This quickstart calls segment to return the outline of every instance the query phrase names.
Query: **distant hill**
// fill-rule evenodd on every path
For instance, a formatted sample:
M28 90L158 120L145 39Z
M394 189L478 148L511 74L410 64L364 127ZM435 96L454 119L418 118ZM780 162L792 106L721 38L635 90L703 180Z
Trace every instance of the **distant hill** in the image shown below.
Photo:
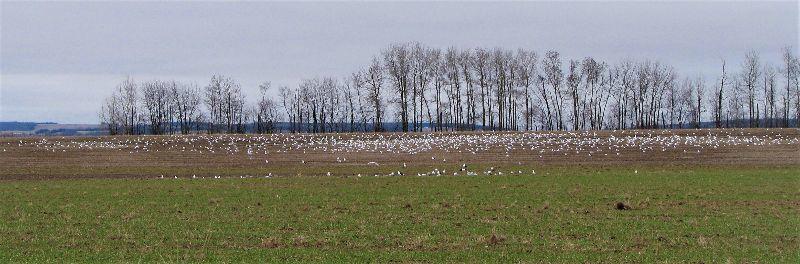
M104 130L103 132L98 124L60 124L52 122L19 122L14 121L10 122L0 122L0 135L11 136L40 135L60 135L64 136L77 135L93 135L104 134Z
M36 122L17 122L13 121L15 122L0 122L0 131L26 131L35 130L36 125L50 125L55 124L57 123L49 122L38 123Z

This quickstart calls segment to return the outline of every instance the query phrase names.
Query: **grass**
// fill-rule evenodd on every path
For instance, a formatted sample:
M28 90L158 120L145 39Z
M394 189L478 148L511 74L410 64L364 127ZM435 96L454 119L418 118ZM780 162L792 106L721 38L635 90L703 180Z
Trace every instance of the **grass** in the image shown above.
M553 168L537 170L535 175L413 177L293 177L262 179L119 179L9 180L0 182L0 262L176 262L215 261L238 262L289 261L312 262L597 262L800 262L800 168L729 169L718 167L690 169L666 168L614 168L601 169L581 168ZM618 201L630 206L630 210L615 210Z

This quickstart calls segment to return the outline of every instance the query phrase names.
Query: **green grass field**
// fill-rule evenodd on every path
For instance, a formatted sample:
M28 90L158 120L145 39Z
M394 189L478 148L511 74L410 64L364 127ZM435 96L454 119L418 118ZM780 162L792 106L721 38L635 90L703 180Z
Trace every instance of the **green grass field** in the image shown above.
M742 169L709 167L693 169L633 168L553 168L537 170L535 175L412 177L291 177L262 179L93 179L0 181L0 262L180 262L211 261L240 262L287 261L316 262L644 262L731 262L800 263L800 169L791 167ZM615 210L617 201L630 206L630 210Z

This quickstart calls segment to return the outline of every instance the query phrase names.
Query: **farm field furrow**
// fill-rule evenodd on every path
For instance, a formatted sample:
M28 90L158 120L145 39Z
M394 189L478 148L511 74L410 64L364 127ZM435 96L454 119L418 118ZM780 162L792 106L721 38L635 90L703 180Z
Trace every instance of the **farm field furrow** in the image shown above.
M551 166L622 167L638 166L681 167L687 166L796 167L800 162L800 129L728 129L722 130L648 130L584 132L473 133L359 134L316 134L128 136L0 139L1 156L0 179L60 178L175 177L251 177L312 175L353 176L444 175L487 175L520 173Z

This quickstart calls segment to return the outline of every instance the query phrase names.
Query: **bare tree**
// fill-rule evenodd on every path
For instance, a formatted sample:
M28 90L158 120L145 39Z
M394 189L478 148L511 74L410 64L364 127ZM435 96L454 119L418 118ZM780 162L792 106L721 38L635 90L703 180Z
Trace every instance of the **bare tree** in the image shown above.
M364 73L360 72L356 72L351 75L350 82L354 90L355 94L355 99L357 103L357 107L356 111L358 112L360 125L360 130L364 132L368 131L369 118L372 114L368 106L369 99L368 95L370 90L368 88L366 81L364 77Z
M607 79L609 94L614 96L611 102L611 106L610 127L614 129L624 129L625 117L624 118L627 97L627 93L623 83L625 79L622 63L618 63L611 67L607 73Z
M795 57L794 62L794 72L791 77L793 77L791 82L795 85L794 93L796 98L795 101L795 105L796 125L800 128L800 59L797 57Z
M120 134L125 132L123 125L125 118L123 110L121 106L121 97L118 93L114 92L111 96L107 97L104 102L99 113L99 118L102 126L105 126L108 131L110 135L115 135Z
M497 108L497 124L496 128L499 130L505 130L506 121L505 119L508 109L508 104L506 100L508 89L508 83L514 79L509 77L509 64L507 54L501 49L497 48L492 51L492 78L493 82L491 82L493 86L495 95L495 101ZM494 125L494 122L489 122L493 125Z
M473 58L471 54L468 50L463 50L460 54L459 60L458 60L461 72L461 76L463 80L466 98L466 106L465 119L463 123L465 123L465 129L476 130L477 113L476 106L476 93L472 68Z
M412 89L411 94L411 117L414 131L421 131L425 116L424 114L424 110L427 104L425 94L431 81L431 69L434 64L431 60L430 52L431 48L426 47L416 41L410 48L411 80L411 85ZM428 121L430 122L430 117Z
M579 107L582 103L580 93L580 89L583 78L582 73L580 69L580 62L574 60L570 60L567 74L566 83L572 104L571 103L572 115L572 130L578 130L580 124L581 114L579 111Z
M419 84L419 92L418 90L419 98L420 120L427 118L427 123L430 129L434 130L433 124L434 118L431 109L431 104L428 99L429 97L427 94L430 89L430 85L437 82L441 72L439 60L440 58L440 50L433 48L427 48L422 51L422 56L424 59L424 71L420 77Z
M714 104L712 111L714 118L716 128L721 128L722 126L723 105L724 99L725 87L727 80L727 76L725 68L726 63L723 59L722 64L722 72L720 77L719 82L715 89L713 102Z
M138 133L138 123L140 119L139 113L138 96L138 89L136 83L130 78L128 78L117 87L117 91L119 98L118 102L122 110L122 117L123 115L122 126L125 134L133 135Z
M792 92L791 88L792 80L796 78L798 70L797 68L796 57L793 55L791 46L788 46L784 48L782 59L783 59L783 66L782 73L786 80L785 91L782 96L782 101L783 106L782 110L783 118L783 127L789 127L790 123L789 124L790 115Z
M578 111L583 113L581 117L580 124L580 129L586 129L587 117L588 119L588 129L602 129L605 117L605 111L609 99L611 95L611 89L610 85L611 77L605 73L607 67L605 63L596 61L593 57L586 57L581 64L581 72L585 79L582 99L578 101L580 109Z
M776 79L777 73L773 67L765 63L763 71L763 95L764 99L763 101L764 125L767 127L773 127L776 125L774 121L775 115L775 93Z
M799 128L800 126L800 60L795 56L794 63L794 71L792 80L791 82L795 85L794 93L796 97L795 102L795 107L796 123Z
M702 101L705 91L705 86L704 81L702 77L697 77L694 81L691 87L693 87L693 105L692 109L693 115L693 121L694 127L699 129L701 127L702 119L702 114L704 111Z
M434 63L431 77L433 80L433 88L434 94L432 95L433 103L435 110L435 121L434 130L441 131L444 129L443 124L445 112L443 109L446 106L442 99L442 94L447 83L447 73L446 66L443 59L441 57L441 50L434 49L432 54Z
M259 134L275 132L277 117L277 105L273 99L266 95L271 87L271 82L264 82L259 85L259 93L260 97L253 111L255 127L255 132Z
M740 127L745 125L744 122L747 118L747 115L745 109L746 93L740 89L731 89L728 98L728 107L726 113L726 127ZM742 87L741 83L740 76L736 75L738 76L734 76L732 83L734 84L734 87ZM750 125L749 123L746 125Z
M323 107L321 112L322 122L322 132L335 132L340 130L339 124L342 124L338 118L339 114L336 110L340 108L341 100L339 94L339 86L335 78L330 77L323 77L319 87L319 94ZM325 127L327 122L327 130Z
M757 111L758 111L756 103L758 83L758 81L761 75L760 68L760 61L759 56L754 50L746 54L745 59L740 77L741 84L747 92L748 113L749 127L758 127L759 123Z
M402 130L404 132L408 132L409 128L408 119L408 95L411 65L410 54L408 47L404 44L392 44L383 54L386 70L392 81L394 86L394 89L398 96L397 101Z
M620 90L622 99L621 116L621 122L620 129L625 129L629 127L633 127L637 120L635 116L636 112L635 110L636 102L635 98L637 82L638 82L636 74L638 72L634 63L630 61L625 61L620 65L618 73L620 80L621 89Z
M286 116L288 120L287 121L289 126L290 132L294 133L297 132L296 121L296 95L295 97L296 92L287 86L280 86L278 92L281 99L281 103L284 109Z
M479 94L481 102L481 124L483 129L486 129L487 125L487 121L491 122L492 108L490 90L490 60L491 55L489 51L480 48L475 50L475 56L473 65L473 69L477 76L477 79L480 90Z
M150 130L151 133L157 135L164 134L166 131L166 127L169 121L168 118L169 108L168 104L172 103L170 90L175 86L175 82L165 82L154 80L155 81L143 82L142 87L143 101L148 118Z
M520 49L517 53L518 60L520 68L517 75L517 80L518 84L523 90L523 95L524 109L523 114L525 130L530 130L534 128L534 115L535 111L533 98L534 94L533 90L536 85L536 78L538 73L537 66L538 59L536 53Z
M382 96L383 91L382 90L384 79L383 70L380 63L377 58L373 58L372 64L367 69L365 73L365 79L368 90L367 98L368 96L374 115L373 122L374 132L380 132L384 130L383 125L383 108L384 108Z
M666 100L668 116L669 118L668 125L670 129L675 128L682 114L679 110L684 98L681 98L686 95L684 91L691 88L691 80L688 78L684 78L680 86L676 85L671 86L666 90L667 95Z
M679 101L677 111L677 118L678 128L685 128L687 123L692 120L694 120L693 116L698 115L694 110L693 104L694 105L692 96L693 92L693 81L689 78L685 78L681 85L679 89Z
M190 133L195 122L199 119L200 111L199 107L201 102L200 96L200 92L196 84L179 84L172 87L172 93L173 105L175 105L175 113L178 119L179 127L182 134L188 134Z
M222 123L223 117L222 100L223 94L222 86L218 77L216 75L212 77L209 85L205 89L205 99L204 101L208 110L209 115L206 121L208 122L208 132L213 134L219 132L218 128L218 124Z
M209 133L220 132L220 126L224 126L226 133L243 133L245 128L247 117L244 110L245 99L240 86L232 78L219 75L213 75L209 84L205 89L206 93L205 101L210 113L209 122Z
M445 60L444 65L447 77L447 83L450 88L446 90L448 107L446 112L447 120L444 122L451 125L453 130L460 130L462 113L461 94L461 76L460 78L461 70L459 64L459 55L455 48L452 47L447 49L444 60Z
M545 56L545 60L543 62L543 71L545 75L544 80L550 87L553 100L553 107L555 110L555 130L561 130L564 128L563 121L563 99L562 84L564 77L559 53L555 51L548 51ZM548 129L553 129L551 124Z

